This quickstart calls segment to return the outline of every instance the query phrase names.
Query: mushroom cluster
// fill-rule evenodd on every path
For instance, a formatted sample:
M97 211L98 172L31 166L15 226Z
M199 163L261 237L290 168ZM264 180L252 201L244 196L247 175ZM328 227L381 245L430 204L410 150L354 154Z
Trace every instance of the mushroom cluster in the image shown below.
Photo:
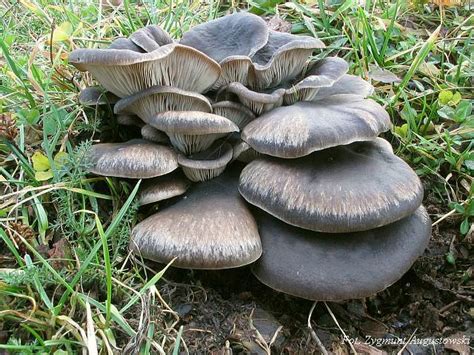
M78 49L70 54L69 61L81 71L87 71L103 86L83 89L79 99L85 105L111 104L119 123L140 126L142 138L122 143L105 143L94 145L91 152L92 172L99 175L145 180L139 196L140 204L148 204L167 200L159 211L136 225L132 232L130 249L143 257L164 264L176 258L173 267L198 269L226 269L252 264L251 270L261 282L279 291L313 300L339 300L369 296L387 287L401 277L424 250L431 234L431 224L422 203L423 187L415 172L393 153L390 143L377 136L390 129L390 117L381 106L368 98L374 87L360 78L348 74L348 63L337 56L312 61L312 54L325 46L318 38L271 31L260 17L246 13L236 13L194 27L177 42L158 26L148 26L125 38L115 39L108 49Z

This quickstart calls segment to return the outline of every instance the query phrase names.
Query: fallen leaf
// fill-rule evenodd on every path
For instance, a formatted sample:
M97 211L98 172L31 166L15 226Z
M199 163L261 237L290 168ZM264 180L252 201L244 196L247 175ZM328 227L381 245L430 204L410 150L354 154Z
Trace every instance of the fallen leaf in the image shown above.
M388 70L376 67L372 67L369 71L369 77L374 80L377 81L384 83L392 83L401 82L401 79L394 74Z

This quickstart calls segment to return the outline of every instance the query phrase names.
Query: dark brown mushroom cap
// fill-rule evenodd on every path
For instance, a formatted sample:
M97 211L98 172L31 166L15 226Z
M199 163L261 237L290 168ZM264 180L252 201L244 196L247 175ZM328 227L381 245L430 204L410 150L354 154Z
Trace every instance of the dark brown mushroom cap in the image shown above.
M124 143L105 143L93 145L89 156L92 166L89 171L98 175L119 177L126 178L151 178L167 174L174 170L178 167L176 153L170 148L162 145L158 145L145 140L138 139L134 139Z
M251 57L267 43L268 37L268 28L264 20L253 14L241 12L225 16L218 19L201 24L194 27L183 35L180 43L195 48L204 53L216 61L220 62L228 57L235 56L244 56Z
M211 112L212 108L208 99L204 96L200 94L183 90L177 88L166 86L153 86L135 94L119 100L114 107L115 114L126 113L131 113L135 114L141 118L146 122L150 121L151 117L160 112L169 111L194 111Z
M340 95L313 102L299 102L290 106L280 107L264 114L257 119L249 123L243 130L242 139L258 152L269 155L284 158L296 158L304 156L316 151L332 147L375 138L382 132L389 130L391 126L389 115L381 106L374 101L357 97L348 98L344 95Z
M160 27L156 25L150 25L138 30L131 35L130 39L134 44L142 49L146 52L151 52L155 50L164 45L168 44L173 43L173 39L171 38L169 34Z
M328 234L313 232L288 225L263 212L255 213L263 246L263 255L252 268L252 272L261 282L274 289L288 294L307 299L321 301L334 301L367 297L381 291L400 279L427 247L431 232L431 222L424 207L419 207L414 214L394 223L380 228L362 232L346 234Z
M221 101L216 103L212 104L212 111L213 113L227 118L233 122L241 129L251 121L256 118L253 112L244 105L240 103L229 101Z
M190 135L204 135L208 134L238 132L239 130L237 126L230 120L224 117L210 113L195 111L168 111L157 113L149 122L150 125L169 134L170 133L178 133Z
M124 97L134 94L151 86L157 85L172 86L191 91L203 92L210 88L218 78L220 74L220 66L214 61L202 53L193 48L174 43L171 43L160 47L152 52L148 53L139 53L131 50L111 49L77 49L70 53L68 61L81 71L89 71L95 79L99 81L104 88L120 97Z
M146 219L133 228L130 249L145 258L159 262L167 263L177 256L173 266L182 268L201 269L222 269L239 267L253 262L261 256L261 244L255 220L244 202L239 195L237 188L238 172L228 169L225 173L215 179L194 185L181 200Z
M316 95L312 101L316 101L324 99L331 96L338 96L345 95L346 98L350 96L359 99L360 97L364 98L369 96L374 92L374 87L366 81L361 78L357 76L347 74L343 76L331 86L325 87L320 88Z
M174 173L173 173L151 179L145 180L142 184L139 195L139 204L142 205L154 203L184 194L190 185L190 181L185 178L181 173Z
M88 87L81 90L78 97L79 103L85 106L92 106L105 105L109 104L112 105L116 103L119 99L118 97L111 93L107 92L100 88L96 86Z
M423 187L416 173L401 159L394 155L389 143L381 138L372 141L360 142L324 150L299 159L286 160L268 157L251 161L241 172L239 189L243 197L250 203L257 206L276 217L292 225L311 230L329 233L338 233L368 230L391 223L407 216L415 211L421 204L423 196Z

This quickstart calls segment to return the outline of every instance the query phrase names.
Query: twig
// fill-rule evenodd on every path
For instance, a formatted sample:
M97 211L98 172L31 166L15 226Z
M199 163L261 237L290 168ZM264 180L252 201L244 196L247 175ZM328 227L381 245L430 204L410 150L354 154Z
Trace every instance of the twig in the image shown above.
M317 301L315 301L312 306L308 315L307 325L310 332L312 338L316 343L322 353L322 354L326 355L330 354L328 352L312 327L311 322L311 317L317 303Z
M351 341L349 341L347 336L343 329L341 327L335 316L330 308L326 302L324 302L325 305L332 318L339 329L343 335L344 336L344 340L348 342L350 347L354 354L358 354L353 345Z

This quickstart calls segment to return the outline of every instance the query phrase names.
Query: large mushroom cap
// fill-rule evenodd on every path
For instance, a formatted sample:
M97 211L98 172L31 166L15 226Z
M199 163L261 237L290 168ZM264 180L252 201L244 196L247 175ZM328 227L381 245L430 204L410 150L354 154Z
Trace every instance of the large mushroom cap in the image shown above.
M352 97L342 95L328 98L314 102L299 102L291 106L281 107L266 113L248 124L242 132L242 139L258 152L265 154L282 158L296 158L304 156L316 151L336 146L375 138L382 132L389 130L391 126L389 115L380 105L369 99L364 99L358 96Z
M122 99L118 101L114 107L115 114L129 113L135 114L148 123L156 113L167 111L194 111L211 112L212 108L208 99L204 96L200 94L183 90L177 88L166 86L153 86L140 92Z
M238 172L228 171L215 179L195 185L190 189L185 198L153 215L135 226L132 232L132 239L130 245L131 250L145 258L163 263L167 263L177 256L173 266L182 268L203 269L221 269L238 267L252 263L260 257L262 251L256 223L245 203L238 194L237 186Z
M414 214L394 223L380 228L362 232L346 234L328 234L313 232L290 226L263 212L257 213L256 216L263 247L263 255L253 267L253 273L261 282L274 289L285 293L310 300L329 301L362 298L375 294L397 281L423 252L427 245L431 234L431 223L424 207L420 207Z
M409 215L421 205L423 194L423 188L417 175L404 161L393 154L390 144L379 137L374 141L360 142L321 151L299 159L287 160L272 158L262 158L252 161L242 170L239 189L242 195L246 200L285 222L302 228L329 233L339 233L368 230L391 223Z
M70 53L68 61L81 71L89 71L95 79L99 81L104 88L120 97L124 97L134 94L151 86L158 85L179 87L184 90L199 92L203 92L209 89L220 76L220 66L204 54L193 48L174 43L170 43L148 53L141 53L125 49L77 49Z
M180 43L197 49L218 62L232 56L244 56L251 57L259 50L264 47L268 39L268 28L264 20L255 15L247 13L237 13L198 25L194 27L183 35Z
M126 178L151 178L167 174L174 170L178 167L176 153L170 148L162 145L158 145L141 139L134 139L124 143L105 143L93 145L90 154L90 158L92 165L90 171L98 175L119 177Z

